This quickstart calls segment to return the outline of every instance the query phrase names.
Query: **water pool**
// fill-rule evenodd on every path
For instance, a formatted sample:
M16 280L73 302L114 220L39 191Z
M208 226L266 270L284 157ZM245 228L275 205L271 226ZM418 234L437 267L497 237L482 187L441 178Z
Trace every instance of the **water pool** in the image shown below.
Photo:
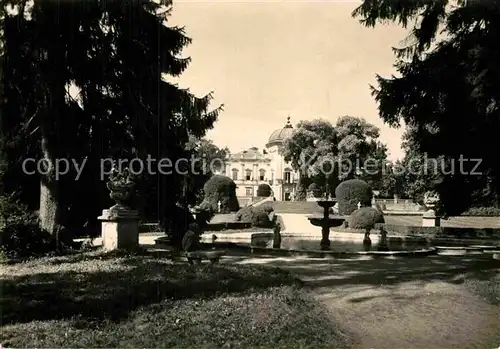
M401 239L393 239L389 238L386 247L385 247L378 242L364 245L362 240L356 240L352 239L348 240L334 239L330 239L331 243L329 251L340 252L382 251L414 251L428 248L432 246L425 240L417 240L413 241L409 240L405 241ZM296 237L282 237L281 249L288 250L295 250L316 251L320 250L320 239L307 239ZM261 239L255 239L252 245L258 247L273 247L273 239L264 237Z

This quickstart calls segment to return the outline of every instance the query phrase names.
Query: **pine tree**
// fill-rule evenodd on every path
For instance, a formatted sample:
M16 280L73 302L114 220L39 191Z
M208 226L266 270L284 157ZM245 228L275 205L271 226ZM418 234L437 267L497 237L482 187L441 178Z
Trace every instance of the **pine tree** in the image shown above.
M397 57L396 66L399 75L388 78L377 76L378 87L373 87L373 93L379 105L380 116L389 125L398 127L403 120L408 128L410 148L433 158L441 158L449 171L454 161L456 167L454 173L444 174L442 180L436 181L435 188L441 195L445 211L451 214L459 214L472 205L500 205L500 162L496 154L498 131L500 127L500 69L498 63L500 59L500 0L481 0L453 3L446 0L421 1L367 0L352 13L366 26L375 26L377 22L393 21L407 27L416 22L407 41L407 46L395 51ZM458 171L460 157L473 160L464 163L464 171ZM475 159L482 159L478 169ZM442 39L438 40L438 35L442 29Z
M97 0L56 2L34 0L32 9L27 1L19 3L17 14L9 14L5 20L5 61L4 83L7 100L3 104L4 149L9 155L10 189L22 182L33 184L33 178L22 174L21 165L22 159L29 155L43 156L49 164L62 157L88 161L79 184L68 175L58 181L53 171L40 176L40 209L41 227L55 233L69 206L72 212L83 210L86 219L93 219L106 204L107 192L101 179L100 160L109 157L137 157L146 158L148 154L156 160L166 156L173 161L185 155L185 146L191 134L201 137L214 123L220 109L207 111L212 95L198 98L163 79L163 75L178 76L188 67L189 58L178 58L183 47L190 42L183 29L166 25L172 5L170 1L163 1L159 4L151 1L101 1ZM166 213L181 198L180 185L183 176L175 174L146 180L157 182L162 212ZM71 85L80 91L78 99L70 95L68 89ZM33 192L23 192L26 200L33 197Z

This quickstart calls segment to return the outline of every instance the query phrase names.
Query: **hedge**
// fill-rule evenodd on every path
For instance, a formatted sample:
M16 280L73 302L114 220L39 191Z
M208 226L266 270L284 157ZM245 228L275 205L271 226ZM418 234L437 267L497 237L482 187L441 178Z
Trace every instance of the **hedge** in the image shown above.
M322 197L324 193L323 192L319 186L315 183L311 183L308 188L306 192L311 193L314 198L318 198Z
M349 219L349 227L355 229L373 229L377 223L383 223L385 222L383 214L380 210L370 207L363 207L358 209L352 213Z
M260 197L267 197L271 196L272 191L270 186L267 184L260 184L258 187L257 192L257 196Z
M232 179L226 176L218 175L214 175L206 182L203 189L205 194L203 202L200 206L204 207L209 206L213 212L218 212L218 203L221 202L221 209L220 213L227 213L239 211L239 204L236 195L236 184Z
M485 239L500 240L500 228L479 228L457 227L433 227L411 226L400 225L380 224L376 224L375 229L380 229L381 227L389 233L395 233L405 235L417 235L421 236L444 237L467 239Z
M338 201L339 207L339 213L342 215L349 215L353 212L358 209L358 203L361 203L361 206L371 206L372 190L370 186L367 182L361 180L355 179L351 179L343 182L338 185L335 190L335 195Z
M267 228L272 226L274 218L273 212L273 208L269 205L261 205L259 206L252 206L246 207L242 209L237 213L236 217L238 221L243 222L250 222L253 227L260 227Z

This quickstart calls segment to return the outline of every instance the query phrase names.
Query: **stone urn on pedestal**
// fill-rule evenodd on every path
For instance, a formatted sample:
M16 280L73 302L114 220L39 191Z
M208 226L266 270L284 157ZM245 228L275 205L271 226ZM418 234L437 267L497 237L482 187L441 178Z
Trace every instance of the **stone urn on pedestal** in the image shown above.
M110 190L110 198L115 201L115 205L108 209L103 210L102 215L98 218L101 222L102 245L105 250L110 250L121 249L132 250L137 248L139 244L139 212L130 208L127 203L131 196L135 187L135 183L132 176L127 169L120 171L114 167L106 187Z
M434 191L429 191L424 194L424 204L427 209L427 211L423 214L422 219L422 227L440 227L440 216L437 215L435 210L438 204L439 204L440 198L438 193Z

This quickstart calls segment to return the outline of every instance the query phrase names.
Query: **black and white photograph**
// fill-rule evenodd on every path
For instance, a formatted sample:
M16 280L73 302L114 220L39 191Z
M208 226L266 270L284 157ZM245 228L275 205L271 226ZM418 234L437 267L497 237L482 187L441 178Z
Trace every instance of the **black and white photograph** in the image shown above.
M303 349L500 349L500 0L1 0L0 13L0 349L42 348Z

